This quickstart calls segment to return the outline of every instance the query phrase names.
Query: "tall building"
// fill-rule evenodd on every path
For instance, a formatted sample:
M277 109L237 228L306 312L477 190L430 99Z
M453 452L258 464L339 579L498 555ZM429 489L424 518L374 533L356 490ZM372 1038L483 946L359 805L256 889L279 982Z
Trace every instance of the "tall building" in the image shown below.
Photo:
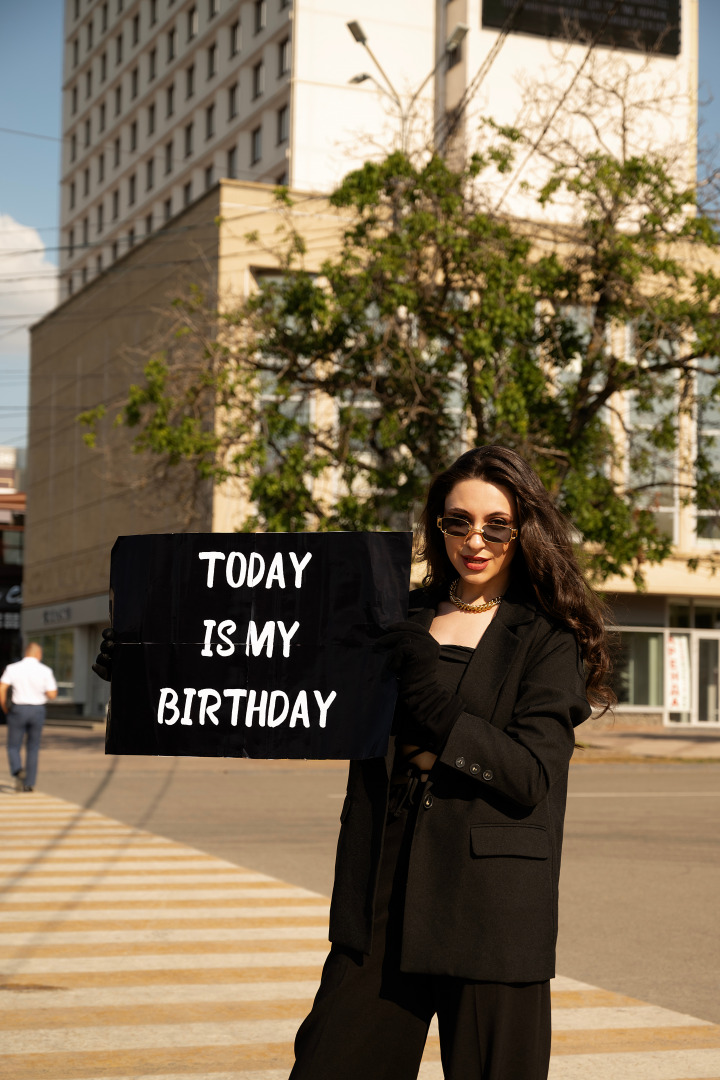
M532 81L540 78L566 96L588 48L606 64L610 42L621 45L615 71L634 70L633 107L644 97L655 143L694 146L697 75L697 0L655 0L655 4L624 4L631 12L613 12L611 0L588 4L573 0L419 0L330 0L66 0L63 96L63 148L61 194L61 296L69 296L161 225L168 222L222 177L328 192L351 167L393 146L452 142L464 150L474 149L482 116L503 124L544 122ZM510 199L499 189L509 213L533 214L517 183ZM599 104L601 127L619 107L608 98ZM653 86L675 104L669 110L651 102ZM613 73L613 91L624 75Z

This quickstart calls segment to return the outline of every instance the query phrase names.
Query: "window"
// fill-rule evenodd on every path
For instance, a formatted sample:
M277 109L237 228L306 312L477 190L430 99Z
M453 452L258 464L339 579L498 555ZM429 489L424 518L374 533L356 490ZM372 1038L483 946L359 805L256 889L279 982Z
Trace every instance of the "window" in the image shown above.
M217 46L214 44L207 49L207 78L210 79L216 74L217 68Z
M132 18L132 43L134 47L139 43L140 33L140 18L138 13Z
M260 161L262 156L262 131L261 127L256 127L251 134L251 164L253 165Z
M136 174L132 174L129 179L128 184L128 205L134 205L136 198Z
M154 183L154 159L149 159L146 163L146 190L152 190Z
M186 98L191 98L194 94L194 85L195 69L194 64L188 67L186 71Z
M102 233L104 226L104 206L101 202L97 207L97 232L98 234Z
M135 243L135 228L130 228L128 232L127 240L128 244L128 248L132 248Z
M276 178L276 185L280 187L284 187L288 185L288 174L286 169Z
M156 118L156 108L154 103L148 107L147 114L147 132L148 136L154 135Z
M190 181L184 185L183 190L183 203L186 208L192 200L192 182Z
M75 181L72 181L69 186L69 209L74 209L76 202L76 186Z
M187 40L190 41L198 34L198 16L197 7L193 5L187 12Z
M121 153L121 142L120 137L116 137L114 141L114 145L113 164L115 168L119 167L120 163Z
M116 189L112 195L112 214L113 220L117 220L119 216L119 189Z
M209 20L215 17L218 13L218 0L208 0L208 18Z
M167 88L166 93L166 113L167 117L173 116L174 110L174 84L170 84Z
M615 668L613 674L613 687L618 696L618 703L622 705L653 707L663 707L664 663L664 650L663 635L661 631L650 632L622 631L619 636L620 640L620 647L616 656Z
M72 134L70 138L70 158L71 162L75 161L77 153L77 138L76 134Z
M277 143L281 144L287 141L289 137L289 108L287 104L277 110Z
M131 153L137 149L137 121L133 121L130 125L129 131L130 133L129 146Z
M73 67L77 66L79 62L79 40L76 38L73 43Z
M212 187L213 183L213 167L214 166L210 165L205 168L204 178L205 182L205 189L208 190Z
M226 171L229 178L233 179L237 178L237 148L234 146L227 151L227 166Z
M73 653L74 633L71 629L38 635L36 639L43 650L43 662L52 668L55 676L58 688L58 699L72 700L74 688L73 675Z
M72 88L71 95L71 114L74 115L76 114L78 106L78 92L76 86Z
M185 157L191 156L193 151L193 124L192 122L185 126L184 133L184 149Z
M157 20L157 0L150 0L150 25L152 26L156 24Z
M90 173L89 168L85 168L83 172L83 194L86 198L89 194L90 180Z
M234 57L240 52L241 44L241 38L240 23L239 20L233 23L230 28L230 57Z
M286 75L290 70L290 61L291 57L290 46L290 39L286 38L278 44L278 78Z
M89 118L84 122L84 144L86 148L90 146L91 138L91 122Z
M123 38L121 32L116 38L115 44L116 48L116 66L122 63L123 51Z
M169 221L172 215L172 199L168 198L164 201L163 208L163 213L165 222Z
M291 0L280 0L280 10L282 10L290 6L290 4Z
M86 216L82 223L82 238L83 246L87 247L89 243L89 220Z
M118 14L122 13L124 6L124 0L117 0L117 12Z
M165 145L165 175L172 173L173 163L173 142L171 141Z
M99 107L99 131L102 132L105 130L106 124L106 105L104 101Z
M86 31L86 42L88 51L92 49L93 45L93 23L91 19L87 24Z
M73 274L69 274L67 281L67 292L68 298L72 296L74 291Z
M104 153L101 153L98 158L98 182L101 183L104 181L105 175L105 157Z
M207 141L215 135L215 108L212 104L206 108L205 115L205 137Z
M133 99L137 97L138 93L139 85L139 71L136 66L131 73L131 96Z
M717 398L713 394L715 377L706 373L699 373L696 377L696 398L697 404L696 427L696 464L708 464L715 471L720 460L720 406ZM703 507L701 498L698 503L696 523L697 539L717 541L720 537L720 516L716 510ZM713 503L706 504L709 508Z
M106 51L101 54L100 61L100 79L101 83L105 81L107 77L107 53Z
M122 108L122 86L118 85L115 89L115 115L117 116L121 114Z
M92 94L92 70L88 69L86 72L85 79L86 84L85 89L85 95L86 99L90 98Z
M167 33L167 62L169 63L174 59L176 51L176 31L174 27Z
M648 402L640 402L634 392L628 396L628 427L632 433L628 443L626 470L628 487L636 493L636 505L653 513L656 525L660 532L672 538L675 534L678 495L676 485L676 451L661 449L654 438L658 432L667 432L677 411L676 388L673 380L668 380L663 384L658 384L654 398Z
M228 88L228 119L232 119L238 115L238 83L235 83Z
M157 71L157 48L150 49L148 56L148 78L150 82L155 79Z
M117 260L119 253L119 247L117 239L116 241L113 241L111 249L111 257L113 262Z
M87 283L87 276L88 272L86 266L83 266L81 270L81 282L83 286Z
M149 212L145 219L145 230L147 236L152 232L153 226L153 214Z
M264 65L262 61L260 61L252 68L252 85L253 99L256 99L264 93Z
M74 257L75 242L74 239L74 229L70 229L68 235L68 253L70 258Z
M74 0L74 19L77 20L80 15L80 0Z
M101 10L101 33L105 33L108 28L108 2L103 3Z
M254 9L254 29L256 34L260 33L265 28L266 22L266 4L265 0L255 0Z

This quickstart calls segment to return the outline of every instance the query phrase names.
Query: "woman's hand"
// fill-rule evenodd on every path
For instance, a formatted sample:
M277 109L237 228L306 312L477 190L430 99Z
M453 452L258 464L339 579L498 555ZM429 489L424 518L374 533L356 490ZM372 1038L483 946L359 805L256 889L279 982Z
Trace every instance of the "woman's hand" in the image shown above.
M437 753L441 751L456 720L464 708L462 699L437 682L437 665L440 653L439 643L420 625L411 621L405 621L392 626L378 644L388 652L388 666L398 677L400 698L410 715L411 722L403 727L398 736L405 742L421 744L422 748Z
M115 637L113 628L109 627L102 630L102 641L100 647L100 651L95 662L92 666L92 670L101 678L106 681L111 681L113 653L115 645Z

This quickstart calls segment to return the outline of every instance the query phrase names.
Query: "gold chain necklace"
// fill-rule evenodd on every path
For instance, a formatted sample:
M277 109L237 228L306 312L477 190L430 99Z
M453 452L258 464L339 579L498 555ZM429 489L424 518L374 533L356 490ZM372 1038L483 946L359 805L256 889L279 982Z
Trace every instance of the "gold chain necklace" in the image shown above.
M481 613L501 604L502 596L498 596L486 603L479 605L466 604L456 595L456 588L460 580L458 577L451 585L449 591L449 599L457 608L463 611L473 613Z

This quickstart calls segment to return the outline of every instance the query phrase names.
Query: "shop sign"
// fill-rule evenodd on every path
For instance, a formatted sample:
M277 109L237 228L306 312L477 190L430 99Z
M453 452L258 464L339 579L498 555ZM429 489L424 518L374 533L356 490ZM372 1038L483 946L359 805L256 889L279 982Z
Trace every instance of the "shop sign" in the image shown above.
M689 639L687 635L678 635L668 634L666 651L668 675L668 709L672 712L689 712L691 708L691 689Z

